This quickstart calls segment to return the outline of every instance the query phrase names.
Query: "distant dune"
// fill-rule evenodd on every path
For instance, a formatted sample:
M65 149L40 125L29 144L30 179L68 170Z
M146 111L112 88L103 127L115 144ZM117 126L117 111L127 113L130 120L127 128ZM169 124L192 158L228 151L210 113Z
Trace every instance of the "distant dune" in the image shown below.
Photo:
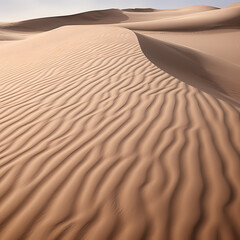
M157 10L153 9L113 9L89 12L68 16L52 17L0 24L0 216L0 238L4 240L26 239L31 240L73 240L77 239L104 240L240 240L239 210L240 206L240 26L240 4L236 4L220 9L207 6L191 6L180 9Z
M240 3L234 3L230 5L225 8L237 7L240 7Z
M181 14L175 17L167 17L167 15L165 19L158 19L150 21L135 22L120 24L124 27L134 30L157 31L195 31L208 29L221 28L240 27L240 7L235 7L231 8L218 9L202 11L186 14Z
M18 22L8 24L0 25L0 29L14 30L19 31L46 31L63 26L70 25L84 25L103 24L118 23L129 18L123 14L122 11L115 9L111 9L109 10L93 11L84 13L66 16L44 18L29 20Z

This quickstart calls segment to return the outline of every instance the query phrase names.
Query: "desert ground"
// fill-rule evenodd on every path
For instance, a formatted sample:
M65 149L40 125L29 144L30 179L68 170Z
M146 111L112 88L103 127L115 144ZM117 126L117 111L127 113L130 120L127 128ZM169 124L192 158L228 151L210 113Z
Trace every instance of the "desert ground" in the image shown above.
M240 240L240 57L240 4L235 4L222 9L206 6L191 6L179 9L162 10L148 9L111 9L88 12L74 15L43 18L10 23L0 23L0 206L0 240L76 240Z

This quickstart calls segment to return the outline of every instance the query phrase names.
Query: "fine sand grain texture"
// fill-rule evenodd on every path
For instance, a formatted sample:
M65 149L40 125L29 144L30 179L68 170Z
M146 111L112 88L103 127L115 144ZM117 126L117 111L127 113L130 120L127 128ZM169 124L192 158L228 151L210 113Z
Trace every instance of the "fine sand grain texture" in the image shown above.
M135 9L95 11L71 16L47 18L0 24L0 218L0 240L7 240L77 240L240 240L240 234L240 87L240 6L235 4L222 10L205 6L191 6L186 8L169 10Z

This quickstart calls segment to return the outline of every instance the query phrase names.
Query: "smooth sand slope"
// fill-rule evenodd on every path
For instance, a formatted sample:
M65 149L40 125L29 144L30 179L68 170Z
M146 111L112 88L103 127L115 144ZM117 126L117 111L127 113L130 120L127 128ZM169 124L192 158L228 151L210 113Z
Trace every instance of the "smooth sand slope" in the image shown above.
M0 102L1 106L0 123L0 238L4 240L15 240L19 239L38 240L76 239L105 240L240 240L239 210L240 206L240 76L239 47L239 31L240 7L234 5L222 10L205 6L192 6L187 8L170 10L136 9L98 11L73 16L42 19L0 25Z

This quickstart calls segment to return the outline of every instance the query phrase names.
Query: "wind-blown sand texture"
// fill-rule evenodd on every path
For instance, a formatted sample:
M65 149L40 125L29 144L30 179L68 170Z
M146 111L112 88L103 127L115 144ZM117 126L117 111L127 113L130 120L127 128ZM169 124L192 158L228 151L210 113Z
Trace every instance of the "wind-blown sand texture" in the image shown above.
M187 8L170 10L136 9L95 11L71 16L38 19L0 25L0 99L1 103L0 126L1 191L0 216L1 228L0 235L2 240L15 240L19 239L38 240L62 239L115 240L240 240L240 234L240 123L239 119L240 99L240 6L236 4L227 8L220 9L204 6L192 6Z

